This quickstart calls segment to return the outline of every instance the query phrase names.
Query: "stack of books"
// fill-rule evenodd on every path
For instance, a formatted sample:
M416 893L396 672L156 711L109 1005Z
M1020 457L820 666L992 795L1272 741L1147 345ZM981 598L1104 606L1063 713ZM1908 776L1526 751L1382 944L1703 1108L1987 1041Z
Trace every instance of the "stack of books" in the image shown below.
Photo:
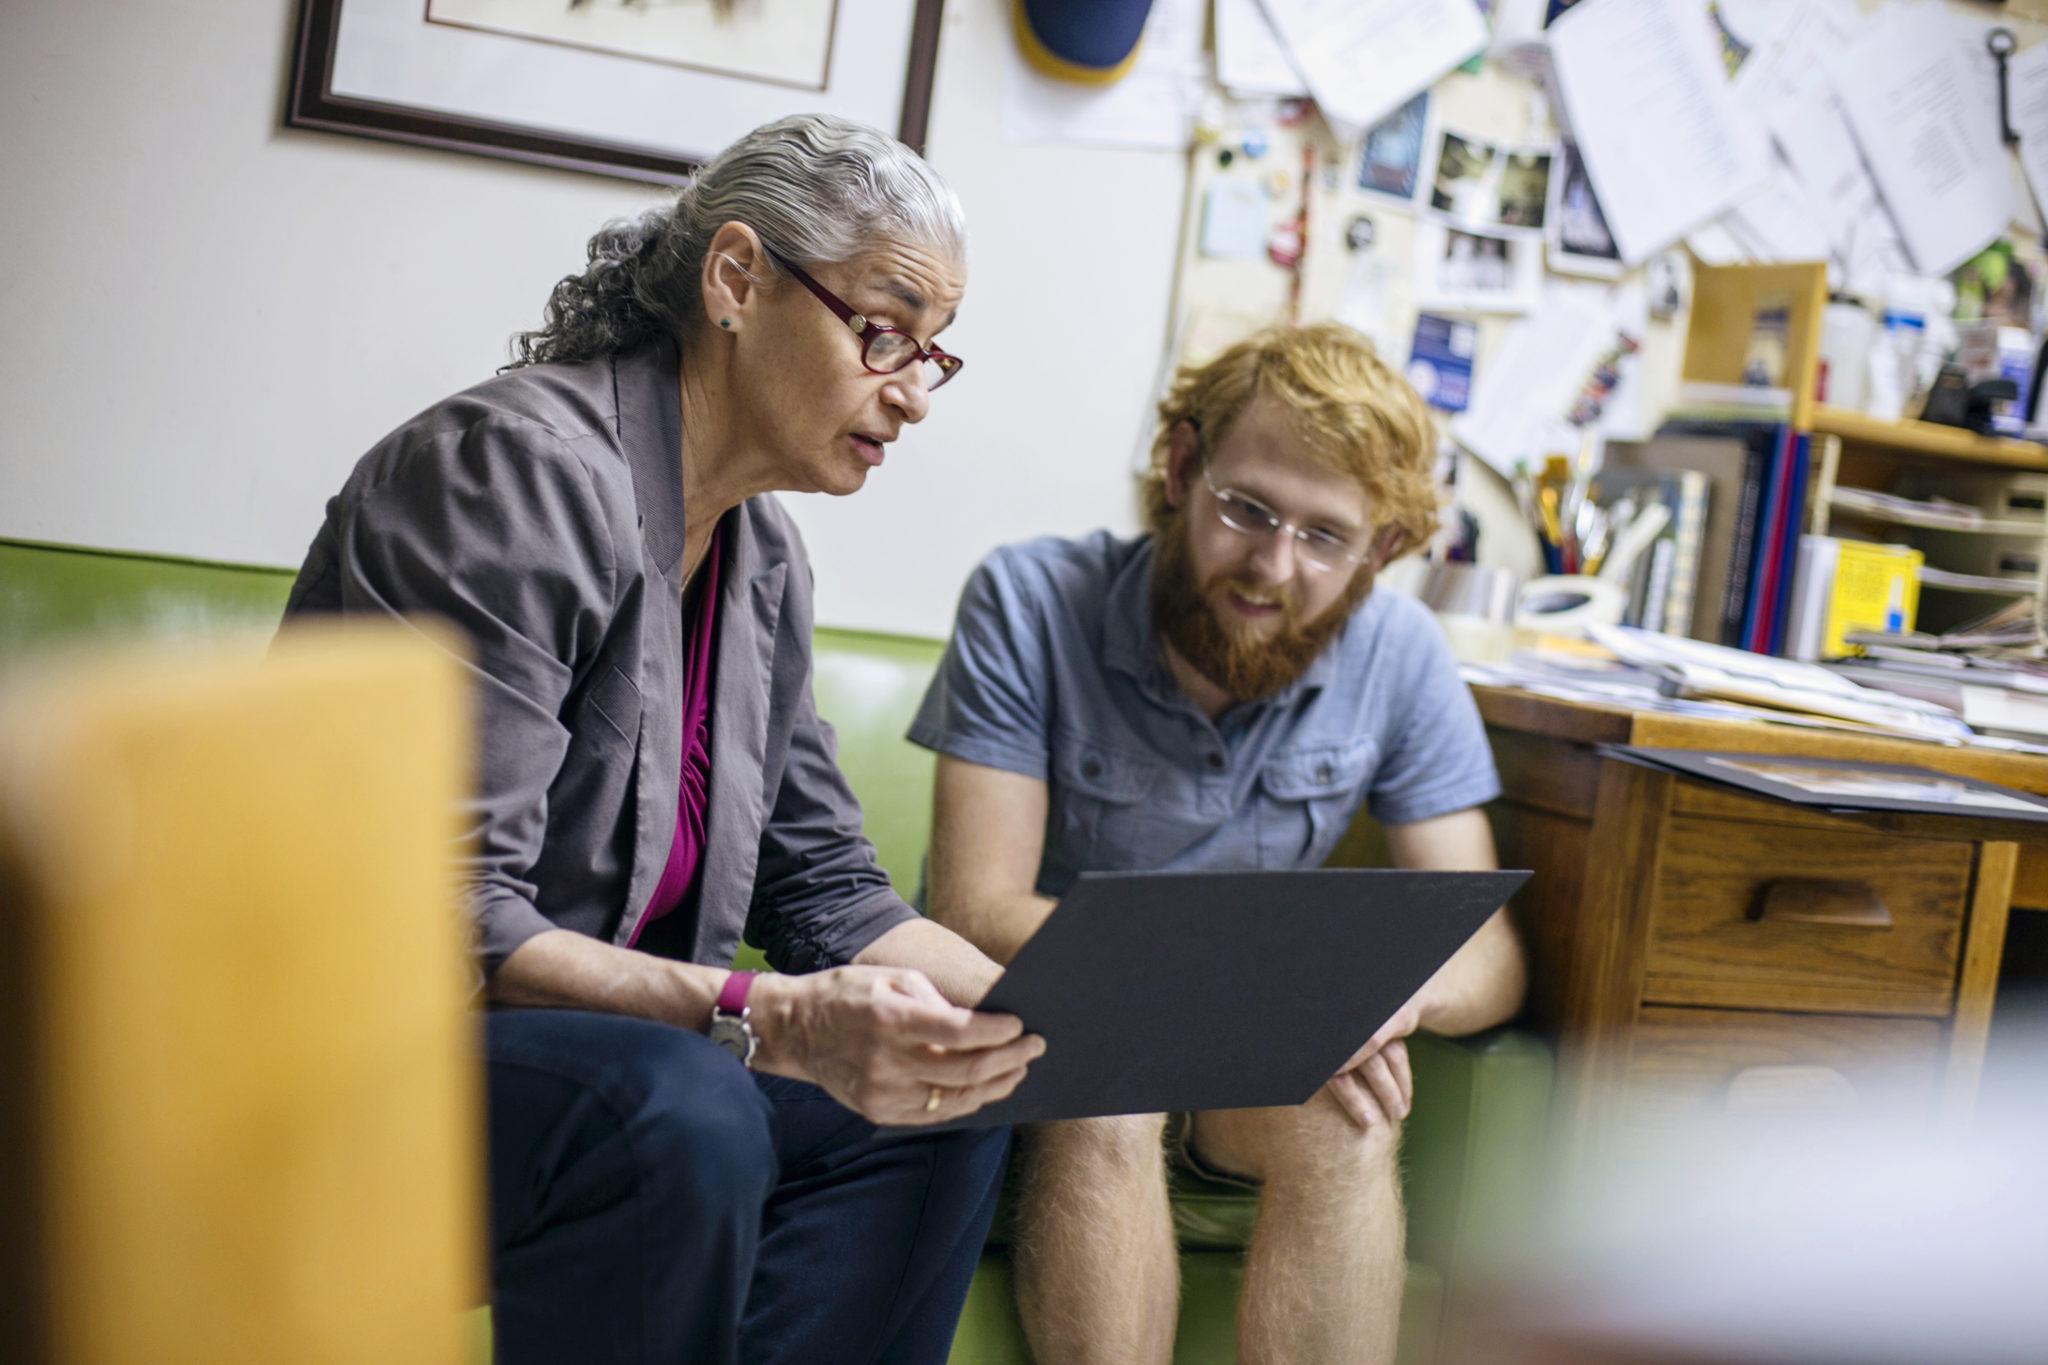
M1783 653L1790 625L1799 536L1806 519L1810 438L1790 426L1790 394L1785 389L1689 384L1681 386L1672 414L1649 442L1611 444L1600 478L1604 490L1654 484L1673 508L1667 543L1652 547L1639 583L1632 625L1766 654Z

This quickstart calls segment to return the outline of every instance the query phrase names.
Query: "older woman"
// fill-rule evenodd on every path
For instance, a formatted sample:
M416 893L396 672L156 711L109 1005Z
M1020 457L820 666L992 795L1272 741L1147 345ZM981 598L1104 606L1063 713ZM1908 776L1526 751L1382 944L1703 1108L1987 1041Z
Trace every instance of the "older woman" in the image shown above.
M795 529L768 492L857 492L961 363L934 343L964 291L963 219L955 196L903 145L842 120L800 116L755 130L710 163L672 205L595 236L586 270L561 282L509 372L432 406L375 445L330 504L287 611L439 614L467 635L481 704L481 753L467 881L485 984L494 1306L501 1360L943 1360L992 1208L1006 1135L984 1132L885 1138L874 1127L953 1120L1011 1092L1043 1045L1011 1018L971 1010L999 972L988 958L902 904L879 869L810 690L811 574ZM744 929L781 973L727 971Z

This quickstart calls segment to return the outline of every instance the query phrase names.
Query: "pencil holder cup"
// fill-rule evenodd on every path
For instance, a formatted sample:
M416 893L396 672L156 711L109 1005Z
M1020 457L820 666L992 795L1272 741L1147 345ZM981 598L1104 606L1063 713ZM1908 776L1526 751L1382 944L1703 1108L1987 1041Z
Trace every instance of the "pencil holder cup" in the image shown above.
M1553 575L1534 579L1523 586L1516 602L1515 625L1553 635L1585 636L1590 625L1620 625L1627 605L1627 590L1621 583L1585 575Z
M1434 562L1427 565L1418 593L1424 604L1439 614L1464 615L1507 624L1512 620L1520 582L1519 575L1507 568L1462 562Z

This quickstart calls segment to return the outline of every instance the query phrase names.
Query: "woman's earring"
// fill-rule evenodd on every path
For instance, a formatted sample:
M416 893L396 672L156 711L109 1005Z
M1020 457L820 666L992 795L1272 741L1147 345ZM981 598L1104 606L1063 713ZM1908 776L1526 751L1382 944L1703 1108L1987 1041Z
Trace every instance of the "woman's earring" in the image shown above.
M720 326L726 329L730 329L731 325L731 320L728 318L720 318Z

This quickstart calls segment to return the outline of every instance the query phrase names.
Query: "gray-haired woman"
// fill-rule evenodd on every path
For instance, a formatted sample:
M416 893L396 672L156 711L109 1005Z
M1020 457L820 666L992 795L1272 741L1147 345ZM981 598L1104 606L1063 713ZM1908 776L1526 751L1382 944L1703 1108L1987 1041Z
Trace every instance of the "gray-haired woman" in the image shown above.
M711 162L672 205L595 236L586 270L561 282L508 372L431 407L374 446L333 501L295 585L287 612L438 613L467 634L483 716L468 885L485 979L494 1310L500 1360L937 1361L944 1358L992 1208L1007 1134L999 1130L883 1140L873 1127L951 1120L1009 1093L1043 1047L1012 1018L972 1011L999 970L976 950L903 905L878 867L810 694L811 576L795 529L767 492L855 492L960 363L932 341L952 319L965 286L963 223L957 199L925 163L892 139L836 119L799 116L755 130ZM744 929L781 974L727 971Z

